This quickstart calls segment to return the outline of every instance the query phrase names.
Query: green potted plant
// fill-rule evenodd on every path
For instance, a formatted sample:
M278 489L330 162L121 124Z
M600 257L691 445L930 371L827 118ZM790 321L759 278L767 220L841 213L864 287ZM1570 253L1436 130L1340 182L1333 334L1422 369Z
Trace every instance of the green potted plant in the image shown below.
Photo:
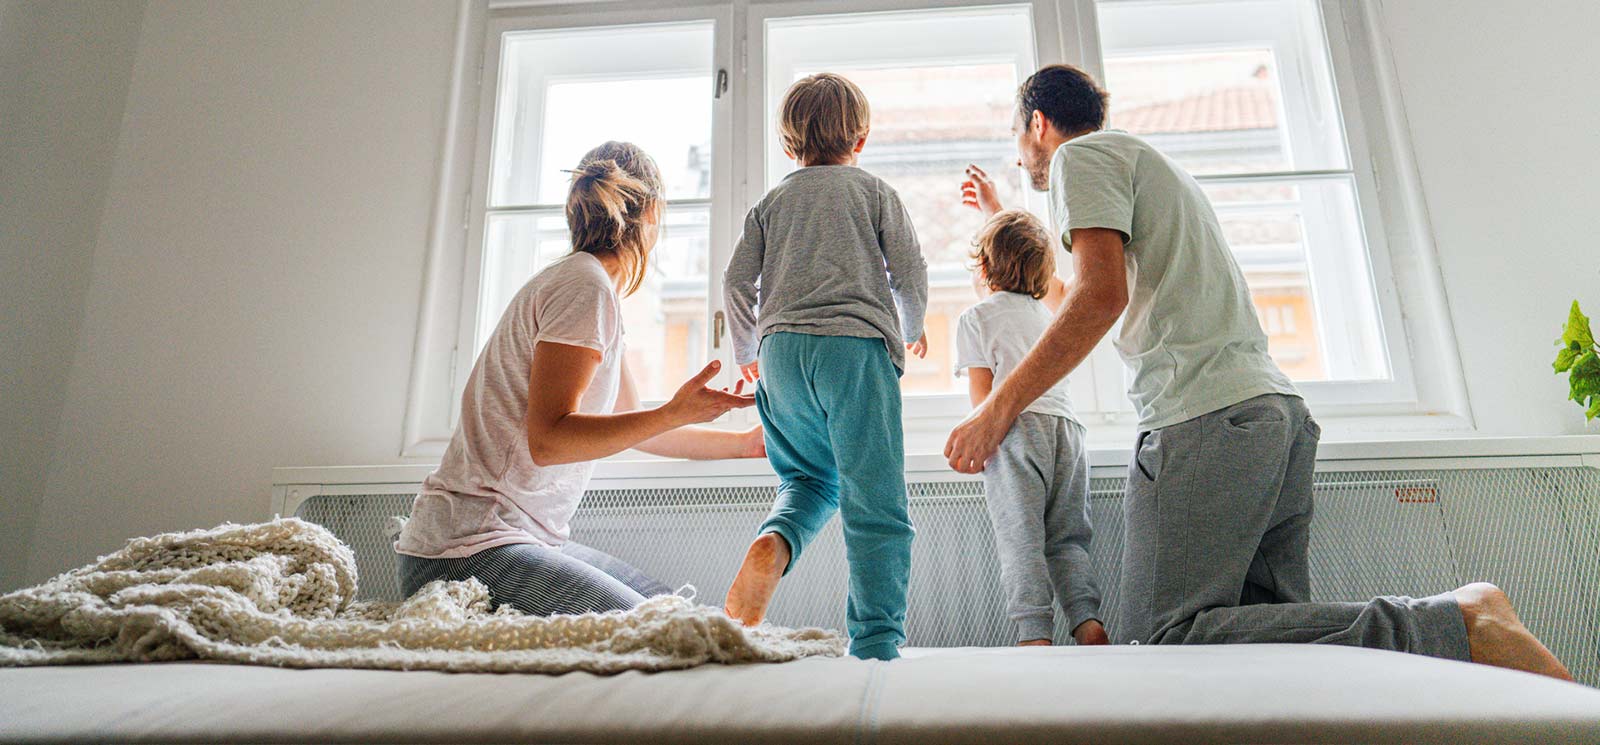
M1574 300L1562 336L1558 343L1560 350L1553 366L1557 374L1568 373L1570 388L1570 399L1585 407L1587 420L1592 420L1600 416L1600 353L1590 326L1590 320L1581 312L1579 303Z

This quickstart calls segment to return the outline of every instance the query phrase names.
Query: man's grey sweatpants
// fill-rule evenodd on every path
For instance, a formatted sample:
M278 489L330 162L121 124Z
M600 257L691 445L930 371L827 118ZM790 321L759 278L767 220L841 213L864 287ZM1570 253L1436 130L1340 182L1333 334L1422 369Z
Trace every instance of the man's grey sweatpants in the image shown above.
M1110 630L1117 641L1170 644L1245 643L1330 643L1403 651L1453 659L1470 659L1465 626L1457 601L1448 593L1424 598L1388 596L1365 602L1310 603L1307 554L1312 513L1312 479L1320 430L1300 398L1275 394L1257 397L1175 425L1140 434L1130 468L1125 503L1126 530L1121 581L1122 612L1119 627Z
M1085 621L1100 618L1100 592L1088 552L1092 531L1089 510L1089 467L1082 426L1064 417L1026 411L1019 416L984 472L986 502L994 528L1009 616L1017 624L1019 641L1053 638L1053 601L1059 601L1071 630Z

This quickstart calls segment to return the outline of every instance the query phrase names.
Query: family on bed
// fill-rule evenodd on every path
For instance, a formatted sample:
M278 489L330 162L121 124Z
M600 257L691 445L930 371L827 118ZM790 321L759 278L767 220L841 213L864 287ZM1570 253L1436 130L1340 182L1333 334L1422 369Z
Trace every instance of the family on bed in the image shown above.
M1307 556L1318 423L1270 355L1245 282L1204 192L1180 166L1136 136L1104 128L1107 94L1082 69L1052 64L1019 86L1014 124L1020 164L1036 190L1048 192L1060 224L1052 231L1026 211L1003 209L989 174L968 166L961 195L989 219L974 240L976 272L987 296L960 316L955 344L958 373L968 376L975 411L951 433L944 451L953 470L983 475L1008 608L1021 644L1050 644L1057 602L1078 644L1335 643L1469 660L1571 679L1565 667L1521 624L1504 592L1483 582L1427 598L1380 596L1367 602L1310 602ZM655 162L635 145L610 141L590 151L573 172L565 211L573 252L540 271L515 295L474 365L463 396L459 423L438 470L427 478L396 546L403 589L408 595L432 580L479 578L499 603L536 615L626 609L670 589L615 558L567 539L595 460L632 448L663 456L702 459L767 456L781 480L774 506L749 547L726 599L725 612L746 624L759 624L782 579L836 511L841 515L849 568L847 628L852 656L892 661L903 643L913 529L908 513L899 379L907 353L925 356L926 267L911 220L894 189L856 164L869 135L869 105L861 90L841 76L820 73L797 81L784 96L778 118L783 150L800 166L751 208L725 274L724 293L740 381L729 390L706 387L720 369L713 361L659 407L643 408L624 358L621 300L639 287L658 237L665 193ZM1117 347L1133 375L1129 393L1140 419L1128 475L1119 626L1101 626L1099 589L1089 561L1088 465L1083 427L1074 416L1064 381L1121 317ZM762 426L733 432L698 425L754 404ZM1055 279L1055 241L1073 257L1072 282Z

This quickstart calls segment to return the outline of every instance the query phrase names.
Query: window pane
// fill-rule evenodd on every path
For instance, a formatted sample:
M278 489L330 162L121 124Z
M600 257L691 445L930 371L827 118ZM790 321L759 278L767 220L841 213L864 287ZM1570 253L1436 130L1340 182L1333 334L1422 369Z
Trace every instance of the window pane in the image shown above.
M508 33L504 39L492 172L491 205L560 204L566 199L567 175L560 170L573 168L585 151L609 139L637 143L654 157L663 172L669 199L710 197L713 23L694 23ZM648 111L671 112L671 116L641 116Z
M776 112L784 91L797 78L823 71L845 75L862 88L872 108L871 132L858 163L896 188L912 218L929 265L929 305L925 322L929 348L927 359L909 358L902 384L907 393L964 393L966 382L953 377L954 327L960 312L977 301L969 268L972 237L983 222L978 212L961 206L959 188L965 165L976 162L999 181L1003 203L1044 211L1043 200L1023 189L1011 127L1017 85L1034 67L1032 19L1026 6L776 19L767 23L767 62L768 68L766 173L769 188L796 167L784 154L776 133Z
M557 212L543 215L529 214L489 215L487 219L480 286L475 349L480 350L497 325L511 299L534 274L552 261L571 252L564 216Z
M668 209L661 239L651 255L650 272L637 292L623 301L624 322L627 333L627 361L637 383L642 401L666 401L688 377L709 362L707 336L709 239L709 209L703 206Z
M707 361L706 329L709 243L709 210L703 206L669 208L661 237L651 257L649 272L638 291L622 301L627 360L645 400L666 400L691 373L699 370ZM557 214L489 215L477 339L479 349L493 331L510 300L534 274L553 261L571 252L564 217Z
M628 362L646 400L664 398L705 362L710 209L704 204L673 204L677 201L711 198L713 22L698 22L506 33L503 38L480 294L477 343L481 347L513 295L541 268L570 251L563 211L572 169L589 149L607 140L630 141L642 147L661 167L669 202L662 233L643 286L623 303ZM549 204L549 208L500 212L497 208ZM664 116L641 116L641 112L670 112Z
M1107 88L1111 93L1110 126L1141 135L1195 174L1346 169L1348 161L1320 17L1315 0L1226 0L1207 2L1172 0L1165 2L1102 2L1099 9Z
M1377 315L1366 251L1357 217L1353 185L1347 178L1263 183L1211 185L1207 187L1229 244L1247 280L1262 325L1268 336L1270 353L1288 375L1298 381L1387 379L1389 370Z

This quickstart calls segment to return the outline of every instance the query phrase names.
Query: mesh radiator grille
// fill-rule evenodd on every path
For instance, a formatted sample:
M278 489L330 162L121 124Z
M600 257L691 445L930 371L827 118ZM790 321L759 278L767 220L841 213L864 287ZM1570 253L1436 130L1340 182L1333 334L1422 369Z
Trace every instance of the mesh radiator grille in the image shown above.
M1364 600L1378 594L1429 595L1475 580L1493 581L1511 593L1526 623L1586 682L1600 685L1600 470L1579 467L1319 473L1310 553L1314 600ZM720 604L750 538L772 504L773 487L599 490L588 493L574 521L574 539L620 557L670 585L695 584L700 601ZM979 481L911 483L910 510L916 529L908 622L909 643L918 646L1004 645L1014 640L1012 624L1005 615L993 538ZM314 496L301 505L297 515L328 527L356 551L363 599L398 599L395 563L386 529L388 516L409 513L413 492ZM843 628L846 568L840 524L835 518L784 581L770 611L770 619L783 625ZM1104 592L1103 614L1109 626L1117 623L1120 604L1117 587L1122 537L1122 478L1099 478L1091 482L1091 510L1096 532L1090 551ZM1069 643L1064 623L1058 623L1058 642Z

